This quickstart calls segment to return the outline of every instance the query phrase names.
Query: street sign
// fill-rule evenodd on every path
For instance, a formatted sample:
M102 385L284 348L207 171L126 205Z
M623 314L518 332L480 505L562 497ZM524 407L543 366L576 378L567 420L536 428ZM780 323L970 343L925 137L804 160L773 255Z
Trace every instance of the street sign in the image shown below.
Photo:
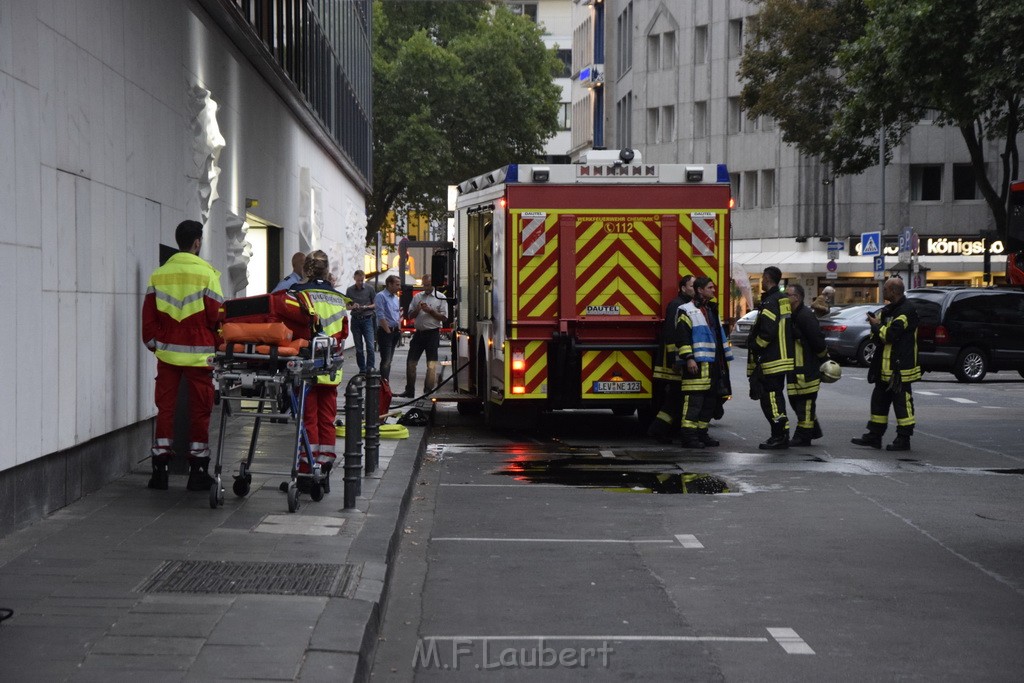
M866 232L861 234L861 256L879 256L882 252L882 242L880 230L873 232Z
M841 241L830 241L827 245L827 258L830 260L836 260L840 258L840 255L845 248L845 243Z
M833 272L837 270L838 266L837 262L834 259L829 261L826 267L829 272Z
M885 259L884 255L877 255L873 257L874 279L879 280L884 279Z
M909 226L902 228L899 236L898 245L898 258L900 263L910 263L913 250L913 228Z

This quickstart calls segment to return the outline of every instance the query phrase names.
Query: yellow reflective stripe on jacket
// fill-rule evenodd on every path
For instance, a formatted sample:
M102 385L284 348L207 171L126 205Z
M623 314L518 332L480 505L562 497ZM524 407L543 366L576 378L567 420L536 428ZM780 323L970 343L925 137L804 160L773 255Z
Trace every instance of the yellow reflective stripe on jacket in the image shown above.
M186 346L169 344L157 342L155 354L158 359L166 363L177 366L194 367L209 367L209 357L214 354L214 346Z

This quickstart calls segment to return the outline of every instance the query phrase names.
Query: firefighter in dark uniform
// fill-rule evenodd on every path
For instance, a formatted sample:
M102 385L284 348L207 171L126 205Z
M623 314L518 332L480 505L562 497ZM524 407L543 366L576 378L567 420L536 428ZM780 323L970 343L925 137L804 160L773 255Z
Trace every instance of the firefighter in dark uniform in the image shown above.
M748 337L748 360L747 373L751 386L751 398L760 401L762 411L770 425L771 434L768 440L759 444L759 448L765 450L784 449L789 447L789 427L784 394L787 374L794 370L793 347L790 318L791 314L789 301L779 289L782 273L776 266L770 266L763 271L761 282L762 292L758 318Z
M912 383L920 379L922 374L918 361L917 333L918 315L914 305L904 297L905 285L901 279L894 277L887 280L883 287L883 296L887 304L881 309L879 317L869 312L867 318L875 338L881 345L872 360L867 380L874 384L870 406L871 414L865 435L851 440L854 444L881 449L883 435L888 427L888 414L891 405L896 418L896 436L894 441L885 448L890 451L909 451L911 438L916 423L912 393Z
M712 301L716 294L716 287L709 277L698 277L693 282L694 298L679 309L677 326L678 354L676 364L681 369L682 417L682 447L687 448L717 447L720 443L708 434L709 424L722 398L731 394L728 364L733 358L731 348L719 319L717 305Z
M667 306L658 349L655 354L653 374L659 400L658 411L648 430L648 434L660 443L669 443L680 425L682 408L682 398L680 392L681 377L678 367L674 365L677 355L676 323L680 307L692 300L694 292L693 287L694 275L686 275L680 280L677 296L672 299Z
M789 377L787 388L790 404L794 410L797 424L790 446L809 447L812 440L823 436L816 414L816 403L821 381L821 364L829 358L824 335L821 330L817 316L804 304L805 292L800 284L791 284L786 289L791 308L791 318L794 341L794 371Z

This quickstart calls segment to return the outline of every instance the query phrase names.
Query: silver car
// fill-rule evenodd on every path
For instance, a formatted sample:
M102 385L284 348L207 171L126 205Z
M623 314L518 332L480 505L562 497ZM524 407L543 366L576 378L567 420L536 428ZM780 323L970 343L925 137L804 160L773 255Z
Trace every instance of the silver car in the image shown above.
M737 320L734 325L729 337L732 346L740 348L746 348L748 335L756 320L759 312L755 309L750 311Z
M878 310L881 304L868 304L866 305L856 305L835 309L819 319L820 327L825 336L826 345L831 358L838 361L853 362L863 366L868 366L876 351L877 345L871 334L870 326L866 319L867 313Z

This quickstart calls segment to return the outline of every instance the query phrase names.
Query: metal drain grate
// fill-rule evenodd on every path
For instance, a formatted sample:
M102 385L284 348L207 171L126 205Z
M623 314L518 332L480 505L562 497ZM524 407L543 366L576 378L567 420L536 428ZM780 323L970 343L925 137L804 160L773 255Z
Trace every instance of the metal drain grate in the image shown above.
M158 570L138 587L138 592L155 593L299 595L306 596L341 596L352 573L352 565L345 564L200 561L179 560L164 562Z

